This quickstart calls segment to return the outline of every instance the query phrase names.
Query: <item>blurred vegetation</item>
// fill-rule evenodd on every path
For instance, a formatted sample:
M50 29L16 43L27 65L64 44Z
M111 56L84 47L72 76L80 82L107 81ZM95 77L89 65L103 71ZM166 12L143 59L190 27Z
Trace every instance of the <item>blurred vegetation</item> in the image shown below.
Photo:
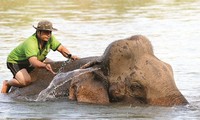
M0 11L6 11L4 10L14 9L18 7L22 7L28 4L29 2L29 0L0 0L0 4L1 8L0 6Z
M96 7L104 7L102 6L109 8L126 8L138 6L144 6L149 4L153 4L160 3L168 1L170 2L170 1L175 3L184 2L194 2L199 0L64 0L60 1L52 0L0 0L0 6L1 4L0 11L2 11L12 9L14 9L18 7L24 7L27 5L32 5L30 4L37 5L41 5L45 8L49 6L47 5L54 5L55 8L60 7L56 5L61 5L61 6L67 3L70 3L77 7L77 6L82 9L88 9ZM52 6L50 6L49 8L50 10Z
M8 26L19 25L23 25L28 23L26 22L33 22L35 18L36 19L45 18L52 18L52 19L60 17L65 19L68 20L80 19L85 20L97 20L95 19L101 20L105 19L110 18L110 19L118 17L121 18L127 13L127 11L131 10L135 12L135 14L140 14L142 13L137 13L137 10L145 7L146 6L156 5L159 4L166 4L177 6L183 3L188 2L194 2L199 0L61 0L63 1L57 0L0 0L0 12L1 16L0 17L1 21L0 25L2 24ZM101 17L98 16L101 15Z

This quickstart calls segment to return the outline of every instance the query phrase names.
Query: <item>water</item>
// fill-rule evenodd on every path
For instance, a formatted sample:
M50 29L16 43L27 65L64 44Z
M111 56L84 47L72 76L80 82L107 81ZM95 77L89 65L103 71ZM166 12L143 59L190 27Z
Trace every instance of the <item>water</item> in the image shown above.
M12 118L25 119L31 118L40 119L129 119L133 118L148 119L168 119L172 120L183 119L198 119L200 111L200 84L199 80L200 76L200 65L199 46L200 24L199 20L200 16L200 0L97 0L64 0L60 1L50 0L0 0L0 45L1 49L0 54L0 85L2 85L2 80L9 79L13 76L6 67L6 58L10 51L18 44L26 38L30 36L35 30L32 25L36 26L38 21L42 19L47 19L53 22L55 28L60 29L55 34L59 41L72 52L70 53L83 57L102 55L105 49L112 41L129 37L136 34L141 34L150 39L154 48L155 55L162 60L170 64L173 68L176 85L189 102L190 104L186 106L172 107L142 106L126 106L118 104L114 104L106 106L87 104L82 104L71 101L66 101L65 99L53 101L39 102L33 102L19 101L8 98L6 95L0 94L0 119ZM57 52L51 52L48 57L54 60L66 60Z
M63 85L69 81L77 78L82 75L87 74L87 73L95 71L101 69L99 68L88 68L86 69L78 69L64 73L58 73L53 79L47 88L41 91L38 96L36 100L37 101L47 101L50 96L51 99L55 99L56 97L49 94L54 92L54 90Z

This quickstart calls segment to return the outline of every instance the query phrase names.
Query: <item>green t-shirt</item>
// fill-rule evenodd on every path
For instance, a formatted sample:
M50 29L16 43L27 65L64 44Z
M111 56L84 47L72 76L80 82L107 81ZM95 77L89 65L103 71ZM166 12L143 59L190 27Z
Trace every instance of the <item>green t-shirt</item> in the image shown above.
M51 38L48 41L43 49L40 49L37 37L36 38L36 34L34 34L31 36L30 37L20 44L13 50L11 52L8 56L7 61L9 63L29 63L28 60L30 57L35 56L36 56L38 60L42 61L46 58L47 54L51 51L49 50L52 49L54 51L58 50L57 49L61 44L52 34Z

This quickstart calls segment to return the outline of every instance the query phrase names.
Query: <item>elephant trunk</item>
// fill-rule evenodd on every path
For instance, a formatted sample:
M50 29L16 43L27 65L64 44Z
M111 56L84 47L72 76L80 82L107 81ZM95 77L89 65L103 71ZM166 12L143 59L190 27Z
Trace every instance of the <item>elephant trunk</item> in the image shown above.
M154 99L148 99L148 103L151 105L167 106L181 105L185 105L189 103L188 102L183 96L184 95L178 94L176 95L174 94L172 95L167 96Z

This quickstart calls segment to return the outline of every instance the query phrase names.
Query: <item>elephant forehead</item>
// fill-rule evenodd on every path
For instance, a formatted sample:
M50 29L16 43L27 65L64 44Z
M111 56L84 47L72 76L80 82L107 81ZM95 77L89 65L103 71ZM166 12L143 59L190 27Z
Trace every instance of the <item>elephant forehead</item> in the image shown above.
M155 54L153 52L153 48L150 41L144 37L138 36L134 37L131 37L126 39L118 40L110 44L107 48L104 53L104 56L115 57L120 57L135 56L133 57L141 56L145 54L149 54L151 55Z

